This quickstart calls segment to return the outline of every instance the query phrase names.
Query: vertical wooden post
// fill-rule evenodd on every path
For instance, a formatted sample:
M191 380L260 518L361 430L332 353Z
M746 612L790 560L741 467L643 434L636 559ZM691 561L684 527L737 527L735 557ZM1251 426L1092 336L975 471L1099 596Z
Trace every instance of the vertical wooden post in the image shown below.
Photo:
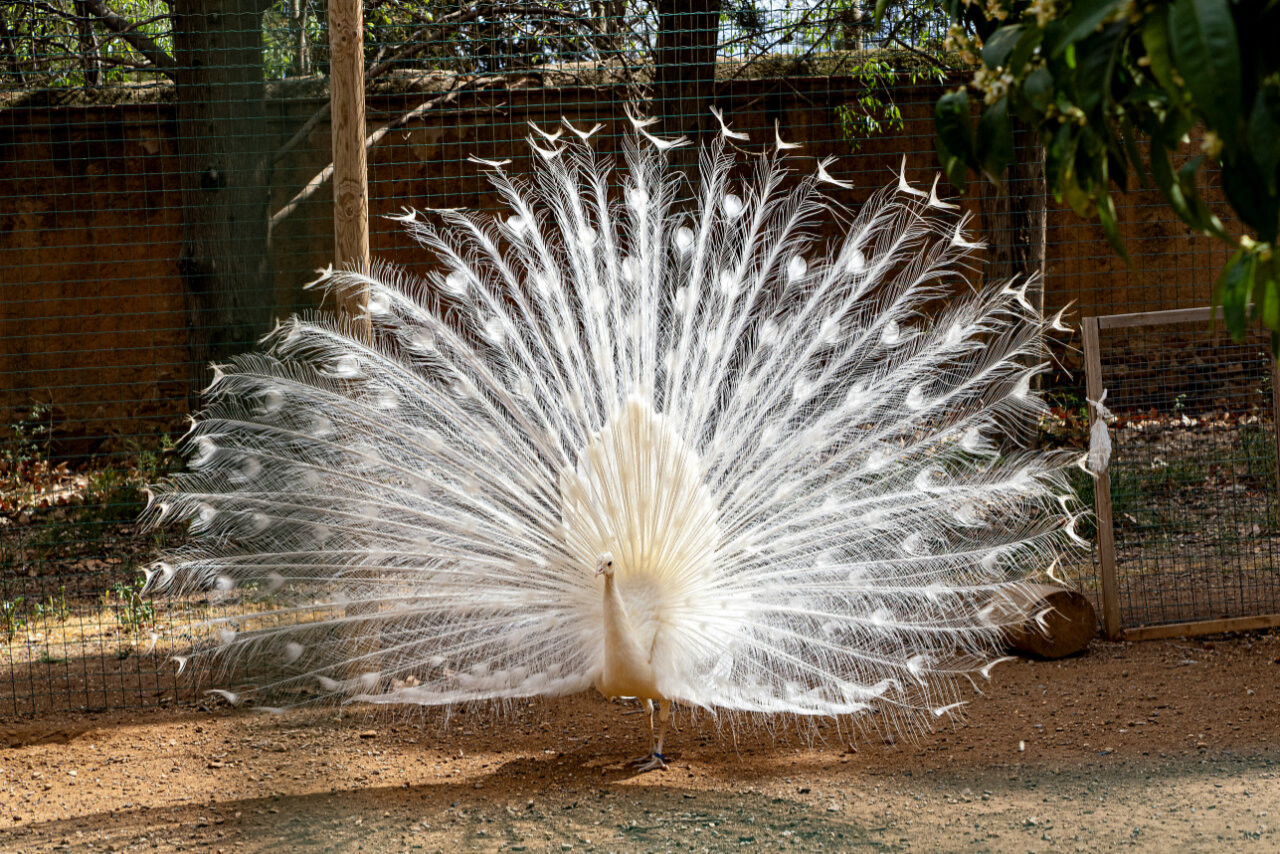
M1119 640L1122 635L1116 574L1113 518L1109 472L1102 473L1095 478L1095 514L1098 532L1101 575L1101 598L1104 633L1109 640ZM1097 317L1083 318L1082 326L1086 372L1086 395L1092 400L1098 400L1103 391L1099 334L1099 322ZM1100 415L1092 402L1089 406L1091 426Z
M368 197L366 159L362 0L329 0L328 9L331 69L330 73L335 245L335 266L363 270L369 267ZM347 317L359 334L369 337L370 325L367 310L367 291L363 289L339 296L336 310Z
M368 203L364 77L362 0L329 0L331 130L333 165L335 267L367 271L369 267ZM347 606L343 613L349 621L346 632L351 643L346 674L353 684L361 684L368 674L377 672L380 666L378 630L383 626L376 620L379 604L362 601ZM367 287L335 295L335 311L346 318L357 338L368 342L372 338ZM355 573L355 578L372 576L371 569ZM375 693L379 686L363 685L364 692Z

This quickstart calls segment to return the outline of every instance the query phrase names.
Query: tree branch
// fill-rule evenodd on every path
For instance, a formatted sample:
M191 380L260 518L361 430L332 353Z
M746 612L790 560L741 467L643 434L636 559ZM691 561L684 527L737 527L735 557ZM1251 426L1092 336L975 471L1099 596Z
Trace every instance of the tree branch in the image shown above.
M527 76L510 81L504 76L489 76L458 81L454 88L423 103L370 133L365 140L365 150L370 149L392 131L414 121L433 109L455 101L469 83L470 92L482 90L507 81L511 87L529 81ZM302 204L312 197L331 180L334 172L334 165L332 161L318 173L287 203L270 218L268 228L272 231Z
M121 37L132 47L145 57L156 68L171 78L177 65L173 58L151 38L137 29L135 24L110 9L103 0L83 0L83 8L92 13L104 27Z
M562 13L539 4L487 3L478 3L460 9L414 31L404 39L404 47L390 54L366 70L365 77L366 84L392 69L396 63L413 56L431 47L438 36L451 28L474 21L486 13L535 14L569 18L581 21L590 28L595 29L581 16L566 12ZM331 105L326 101L270 156L270 164L279 163L287 154L307 139L314 129L329 116Z

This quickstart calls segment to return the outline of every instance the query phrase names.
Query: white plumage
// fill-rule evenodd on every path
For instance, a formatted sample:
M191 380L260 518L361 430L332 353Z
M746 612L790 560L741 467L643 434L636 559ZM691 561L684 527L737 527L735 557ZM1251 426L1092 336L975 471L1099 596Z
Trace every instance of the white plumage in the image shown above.
M325 271L324 286L367 290L372 340L361 340L333 317L293 318L267 337L266 350L220 367L188 444L191 469L152 489L149 521L188 520L193 538L150 573L149 590L244 597L240 614L211 620L210 643L194 654L239 667L260 698L306 696L437 705L588 690L658 702L664 727L670 703L749 713L844 715L876 709L903 723L953 708L955 677L983 670L1000 648L991 597L1050 564L1074 531L1062 456L1012 449L1006 438L1035 420L1043 405L1031 387L1047 326L1014 287L968 287L970 244L931 194L897 183L864 205L836 243L818 237L833 209L818 191L830 162L793 181L776 153L761 155L742 185L721 137L704 150L696 204L682 207L662 151L641 137L628 143L623 174L595 155L584 136L544 137L527 185L490 165L510 212L496 219L452 211L399 218L440 264L422 280L383 264L366 273ZM646 766L662 764L660 732Z

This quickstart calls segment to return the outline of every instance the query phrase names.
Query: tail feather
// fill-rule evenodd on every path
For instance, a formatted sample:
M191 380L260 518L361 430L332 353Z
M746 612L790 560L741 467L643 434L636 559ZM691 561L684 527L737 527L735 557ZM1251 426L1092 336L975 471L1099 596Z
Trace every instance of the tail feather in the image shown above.
M1077 512L1063 476L1070 456L1014 448L1013 439L1045 411L1033 381L1045 363L1047 323L1018 286L975 286L974 245L926 193L894 186L878 193L851 218L842 240L825 240L821 226L839 211L820 193L819 176L791 174L775 154L758 158L745 184L722 138L702 150L699 199L686 211L660 150L640 139L626 143L623 175L578 136L545 143L527 183L494 169L494 187L510 211L497 219L456 212L404 217L407 229L440 263L422 279L381 263L366 271L326 271L323 286L368 292L370 340L329 317L299 317L276 328L260 352L221 365L205 411L185 443L191 469L154 488L146 520L189 522L193 537L149 574L149 590L237 599L239 607L206 623L208 644L195 653L255 679L257 695L299 702L329 698L437 704L576 692L596 682L604 663L599 555L614 555L618 588L665 697L701 706L754 713L843 714L875 708L904 723L946 712L958 703L957 680L983 670L998 652L1003 611L990 603L1071 546Z

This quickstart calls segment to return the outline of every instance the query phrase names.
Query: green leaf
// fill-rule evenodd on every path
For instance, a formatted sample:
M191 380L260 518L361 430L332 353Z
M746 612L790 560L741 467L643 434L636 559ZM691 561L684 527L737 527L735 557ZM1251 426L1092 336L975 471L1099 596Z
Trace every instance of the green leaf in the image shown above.
M1002 26L986 41L982 51L982 58L984 65L991 69L999 68L1005 65L1008 58L1017 44L1023 29L1020 23L1007 26Z
M961 193L965 193L966 183L967 164L959 158L945 153L939 150L939 159L948 181Z
M1006 66L1008 71L1016 76L1020 74L1035 51L1042 43L1044 36L1044 31L1037 27L1024 27L1022 35L1009 58Z
M1134 134L1133 126L1127 115L1122 114L1119 121L1125 153L1131 166L1138 177L1140 187L1145 190L1149 185L1140 152Z
M1062 189L1064 199L1076 214L1082 217L1089 217L1094 206L1092 196L1078 183L1075 173L1067 174L1065 184Z
M1052 57L1060 56L1071 45L1092 33L1113 10L1117 4L1112 0L1083 0L1074 4L1066 17L1052 33L1050 39L1053 46L1049 52Z
M1254 285L1254 266L1256 262L1256 256L1241 249L1235 253L1221 272L1215 290L1215 303L1222 305L1225 324L1229 332L1235 339L1240 340L1247 329L1249 301Z
M1176 181L1169 161L1168 154L1164 147L1153 143L1150 152L1151 173L1156 185L1162 192L1177 216L1189 225L1196 228L1191 209L1183 195L1181 187Z
M1255 259L1253 272L1254 284L1254 301L1258 315L1266 327L1273 330L1280 329L1280 293L1277 292L1275 279L1270 275L1270 267L1259 257L1255 249L1252 253Z
M1125 245L1119 226L1116 211L1112 197L1109 193L1104 192L1097 202L1098 217L1108 241L1115 252L1125 261L1126 265L1132 266Z
M935 126L939 156L949 179L954 186L963 191L966 165L974 161L973 133L967 94L962 90L944 94L935 105Z
M1077 138L1074 132L1074 125L1070 123L1062 123L1047 146L1046 172L1047 184L1054 190L1056 198L1063 200L1063 188L1071 179L1071 174L1074 168L1074 158Z
M1197 108L1211 129L1216 131L1228 147L1233 147L1237 137L1237 126L1242 117L1241 64L1239 49L1228 0L1174 0L1168 16L1173 57Z
M1114 74L1112 64L1122 36L1128 27L1123 23L1115 23L1109 25L1098 35L1078 45L1076 50L1077 70L1074 81L1077 102L1087 114L1104 99L1111 87Z
M1169 43L1168 16L1166 9L1159 7L1144 20L1141 37L1153 76L1169 96L1180 91L1173 78L1172 71L1172 62Z
M1229 158L1222 164L1221 173L1223 188L1228 201L1245 225L1254 231L1261 241L1273 242L1276 236L1280 199L1268 191L1265 181L1258 167L1248 155L1248 151L1238 151L1234 156Z
M1201 155L1190 159L1177 171L1177 180L1183 196L1191 213L1191 224L1202 232L1227 241L1233 242L1217 216L1213 214L1200 196L1196 183L1197 172L1205 157Z
M1249 144L1267 190L1273 196L1277 195L1277 171L1280 167L1280 96L1269 92L1264 88L1260 88L1254 104L1249 123Z
M1012 125L1008 110L1008 97L1000 99L985 109L978 122L977 130L976 159L980 162L984 173L993 184L1001 185L1006 168L1014 160L1014 146Z
M1123 193L1128 191L1126 161L1118 142L1107 128L1107 142L1105 150L1105 156L1107 167L1106 172L1115 187ZM1103 185L1100 189L1105 190L1106 178L1099 183Z
M1020 90L1024 99L1039 113L1043 114L1054 101L1054 82L1052 74L1047 67L1041 66L1027 75Z
M1265 259L1259 256L1255 268L1255 292L1261 290L1263 303L1267 307L1262 314L1264 323L1272 332L1271 340L1273 356L1280 356L1280 276L1276 275L1280 267L1280 262L1274 254ZM1271 306L1276 306L1276 314L1272 315L1269 310Z

